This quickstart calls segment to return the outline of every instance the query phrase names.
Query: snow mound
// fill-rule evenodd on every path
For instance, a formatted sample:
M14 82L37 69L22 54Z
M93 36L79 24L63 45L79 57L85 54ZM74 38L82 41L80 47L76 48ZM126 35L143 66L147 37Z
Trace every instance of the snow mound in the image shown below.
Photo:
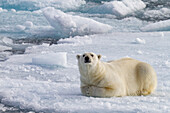
M60 52L56 53L49 53L45 54L37 55L36 56L32 58L32 64L41 65L57 65L62 67L66 67L67 65L67 55L66 57L67 53L65 52Z
M112 28L110 25L104 24L96 21L92 19L87 18L78 16L74 16L69 14L67 14L61 11L51 7L47 7L49 8L45 8L43 12L44 15L50 24L50 25L56 29L56 32L59 36L64 37L79 35L84 35L93 34L109 32Z
M15 13L17 11L15 9L11 9L11 12Z
M1 1L0 2L0 7L4 7L5 9L9 9L13 8L11 9L21 10L25 10L32 11L47 7L52 6L50 7L54 7L56 8L65 10L68 9L75 9L83 4L87 3L83 0L47 0L49 1L45 0L3 0Z
M170 68L170 61L165 61L165 63L166 67Z
M139 44L145 44L146 42L144 39L136 38L134 42L132 43Z
M149 24L141 28L142 31L170 31L170 19L168 20L162 21L154 23Z
M15 30L16 28L16 32L20 32L25 30L26 27L22 25L16 25Z
M24 24L25 27L29 28L33 27L33 23L30 21L26 21Z
M140 50L138 50L137 53L141 55L144 53Z
M34 24L30 21L26 21L23 25L16 25L15 28L16 32L26 31L24 30L29 29L33 28Z
M144 9L146 7L145 3L140 0L125 0L121 1L116 1L106 2L102 5L94 7L89 11L93 13L106 14L113 14L117 16L125 16L133 13L140 10Z

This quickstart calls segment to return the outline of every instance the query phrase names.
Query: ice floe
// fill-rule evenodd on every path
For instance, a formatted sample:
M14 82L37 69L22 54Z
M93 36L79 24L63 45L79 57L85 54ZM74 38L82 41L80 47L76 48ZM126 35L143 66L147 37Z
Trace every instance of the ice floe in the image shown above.
M81 35L95 34L100 33L105 33L109 32L112 28L110 25L104 24L96 21L92 19L78 16L74 16L63 12L54 8L50 7L46 8L45 8L43 12L44 15L52 27L53 26L56 30L56 34L57 34L62 37L66 37L70 36Z
M120 17L128 15L140 10L144 9L146 7L145 3L140 0L123 0L121 1L116 1L106 2L102 5L94 7L89 10L89 12L93 13L106 14L113 14L117 16L122 16Z
M142 31L170 31L170 18L169 20L161 21L153 23L151 23L141 28Z

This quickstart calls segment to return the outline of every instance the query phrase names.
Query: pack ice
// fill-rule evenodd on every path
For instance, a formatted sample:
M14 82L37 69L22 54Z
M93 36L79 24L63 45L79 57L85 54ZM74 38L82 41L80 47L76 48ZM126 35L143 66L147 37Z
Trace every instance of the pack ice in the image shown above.
M81 5L87 3L83 0L47 0L49 1L45 0L1 0L0 3L0 7L4 7L6 9L10 9L12 8L18 10L27 10L31 11L40 9L46 7L50 6L55 7L55 8L64 10L71 9L75 9L79 7ZM1 12L1 8L0 10Z

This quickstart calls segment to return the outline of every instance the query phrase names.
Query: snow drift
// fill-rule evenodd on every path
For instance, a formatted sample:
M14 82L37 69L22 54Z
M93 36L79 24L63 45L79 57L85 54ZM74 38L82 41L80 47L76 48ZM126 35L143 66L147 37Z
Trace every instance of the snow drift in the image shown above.
M118 16L125 16L133 13L140 10L144 9L146 7L145 3L140 0L125 0L121 1L116 1L106 2L102 5L94 7L90 10L88 10L92 13L107 14L112 14Z
M56 33L60 36L62 37L66 37L78 35L84 35L93 34L109 32L112 28L110 25L104 24L96 21L92 19L78 16L74 16L69 14L67 14L61 11L51 7L50 7L43 9L43 13L46 18L50 24L52 26L56 29Z

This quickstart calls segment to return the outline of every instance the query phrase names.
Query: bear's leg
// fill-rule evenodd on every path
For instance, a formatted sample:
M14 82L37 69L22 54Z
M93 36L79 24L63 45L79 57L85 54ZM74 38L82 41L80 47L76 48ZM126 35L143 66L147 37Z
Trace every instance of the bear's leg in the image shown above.
M141 93L141 95L148 95L152 93L155 89L157 84L157 79L156 74L154 70L149 64L143 63L139 63L137 66L137 75L139 82L140 89Z
M119 91L115 90L111 88L104 87L104 88L93 86L86 86L81 88L83 94L87 96L100 97L111 97L115 96L119 97L123 95L120 95Z

